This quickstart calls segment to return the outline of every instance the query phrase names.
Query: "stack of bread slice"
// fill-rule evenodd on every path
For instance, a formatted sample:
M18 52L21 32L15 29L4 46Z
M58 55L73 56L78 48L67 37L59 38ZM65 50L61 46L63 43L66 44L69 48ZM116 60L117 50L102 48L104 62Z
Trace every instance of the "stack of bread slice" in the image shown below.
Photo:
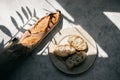
M68 43L69 44L65 44L59 45L60 44L56 45L55 45L53 53L54 54L60 57L67 58L65 60L66 66L70 69L74 68L74 67L79 65L80 64L84 61L85 61L87 55L86 52L88 47L87 43L81 36L77 35L70 35L67 41Z

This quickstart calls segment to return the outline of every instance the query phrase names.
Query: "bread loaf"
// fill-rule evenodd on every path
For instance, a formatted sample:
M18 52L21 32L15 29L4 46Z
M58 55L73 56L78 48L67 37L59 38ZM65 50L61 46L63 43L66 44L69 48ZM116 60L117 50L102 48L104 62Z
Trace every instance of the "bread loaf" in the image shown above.
M33 48L39 43L40 43L45 36L52 30L59 21L61 13L62 12L58 11L54 13L52 13L44 17L37 22L36 23L33 27L25 32L21 38L20 37L19 43L22 44L22 45L32 49Z

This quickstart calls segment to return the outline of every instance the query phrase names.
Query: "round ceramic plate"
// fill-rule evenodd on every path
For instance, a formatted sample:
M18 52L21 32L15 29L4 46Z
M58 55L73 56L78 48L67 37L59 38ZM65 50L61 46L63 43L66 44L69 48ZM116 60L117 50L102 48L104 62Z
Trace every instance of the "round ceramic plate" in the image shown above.
M70 28L64 29L57 33L53 38L49 46L49 50L50 54L49 53L51 60L56 67L57 68L61 71L68 74L79 74L84 72L88 70L93 64L97 55L97 49L96 44L94 40L84 29L80 28L72 27L74 28ZM78 35L82 37L87 43L88 47L87 56L86 60L81 64L79 66L75 67L72 69L71 70L67 68L66 63L65 65L65 60L63 60L63 59L59 57L54 55L53 52L53 48L55 44L68 44L67 39L70 35Z

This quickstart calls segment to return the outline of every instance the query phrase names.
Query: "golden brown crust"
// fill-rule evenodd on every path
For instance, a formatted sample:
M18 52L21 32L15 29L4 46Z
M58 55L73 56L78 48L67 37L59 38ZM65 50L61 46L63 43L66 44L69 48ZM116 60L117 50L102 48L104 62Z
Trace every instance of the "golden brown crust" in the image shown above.
M19 43L30 48L32 48L36 46L48 33L52 30L59 21L60 17L60 11L55 12L57 13L52 13L44 17L37 22L32 28L25 32L21 38L20 37Z

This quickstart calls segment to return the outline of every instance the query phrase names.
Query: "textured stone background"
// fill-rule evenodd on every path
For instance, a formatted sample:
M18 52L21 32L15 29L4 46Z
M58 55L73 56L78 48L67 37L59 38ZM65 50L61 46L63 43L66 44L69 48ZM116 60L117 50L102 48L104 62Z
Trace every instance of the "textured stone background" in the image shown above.
M23 16L24 22L28 21L21 10L22 6L25 10L27 5L33 14L33 9L37 10L36 11L37 16L40 18L47 13L48 13L45 9L52 11L55 11L54 7L55 8L61 10L63 16L63 20L59 26L60 27L56 29L46 38L44 40L40 45L34 52L38 54L34 54L28 58L13 72L12 72L8 78L8 80L120 80L120 0L1 0L0 3L0 48L2 51L3 45L19 30L23 31L22 30L19 26L23 25L21 20L17 14L16 11L18 11ZM98 48L98 55L96 60L93 66L86 72L80 75L73 76L71 75L67 75L61 72L54 67L49 58L48 54L47 45L52 36L55 33L61 28L67 28L72 26L81 27L83 28L93 37L97 44ZM12 23L11 17L12 17L17 21L18 27L15 26L16 25ZM29 26L25 26L25 30L27 27Z

